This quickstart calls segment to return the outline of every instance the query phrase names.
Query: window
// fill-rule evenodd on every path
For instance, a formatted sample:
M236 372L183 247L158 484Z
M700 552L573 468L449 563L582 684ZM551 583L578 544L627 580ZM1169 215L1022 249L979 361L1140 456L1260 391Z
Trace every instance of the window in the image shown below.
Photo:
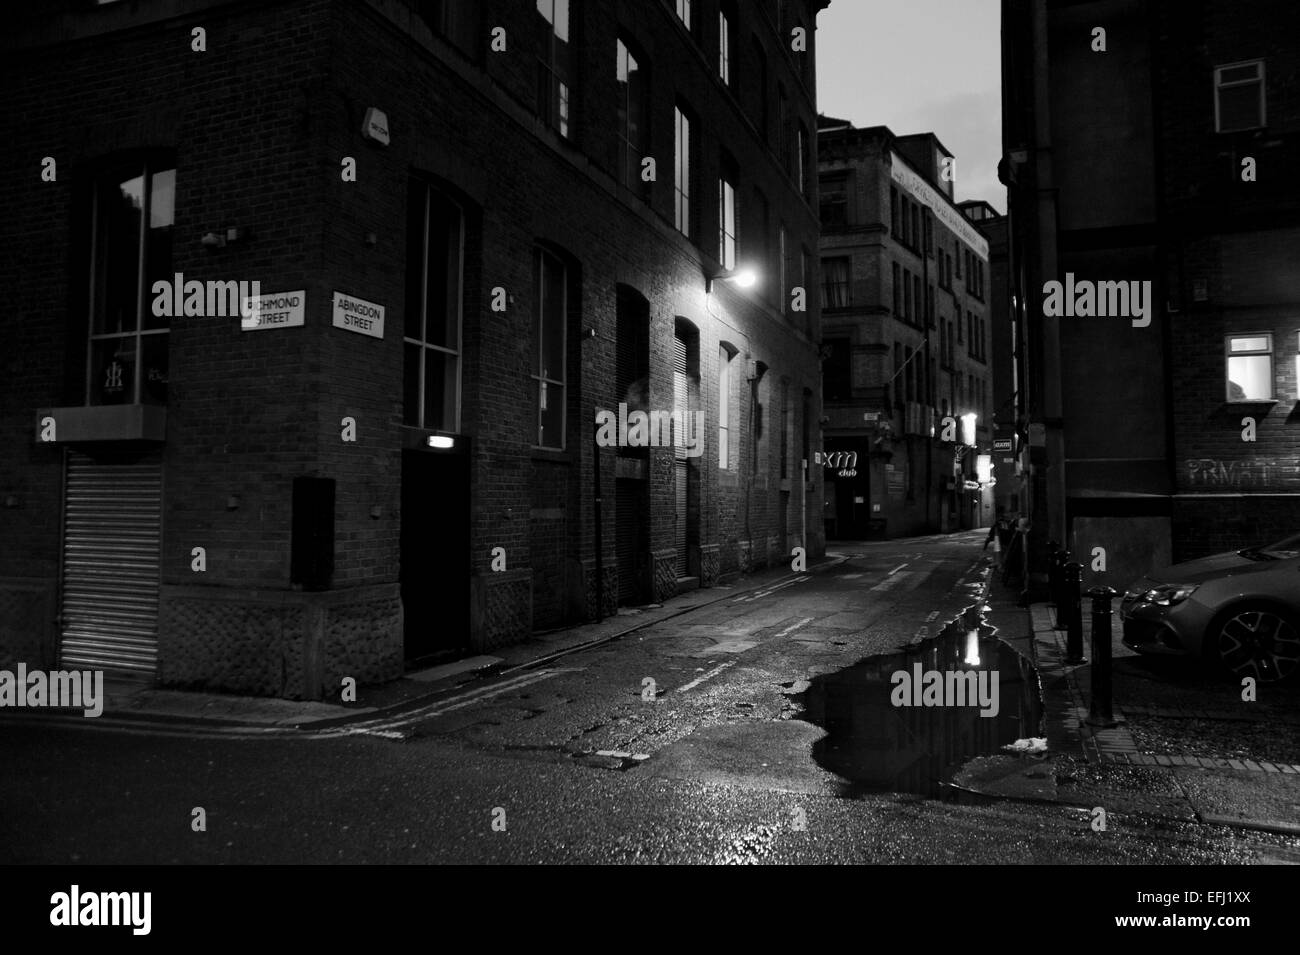
M950 320L947 325L947 364L952 367L954 360L954 323ZM960 327L959 321L957 326Z
M819 191L819 213L823 229L849 225L848 208L848 182L846 173L821 177Z
M771 217L769 203L761 189L755 188L753 195L753 207L755 211L750 229L747 234L746 243L743 249L751 261L757 259L765 276L771 273L771 231L770 227ZM768 281L765 286L770 290L774 284Z
M650 184L641 180L641 163L647 151L648 140L649 86L646 71L621 38L616 47L616 73L618 88L618 105L617 120L620 156L620 174L624 185L644 196L648 193Z
M423 181L412 180L408 193L407 305L404 321L403 422L408 426L452 433L459 431L460 366L463 282L464 217L459 206Z
M919 324L924 321L924 317L922 313L924 309L921 287L921 278L919 274L913 274L912 278L913 286L913 295L912 300L915 311L912 317Z
M899 236L899 199L896 187L891 186L890 193L890 227L891 235L895 237Z
M777 294L784 308L787 301L787 284L788 280L787 271L788 264L787 259L788 255L787 232L785 226L781 225L778 232L778 273Z
M782 423L780 442L780 477L789 478L789 440L791 425L792 412L789 394L789 384L788 380L783 379L781 385Z
M675 150L674 183L675 194L674 213L675 227L684 235L691 237L690 206L690 121L679 105L675 110Z
M536 383L537 431L537 447L562 450L565 446L564 424L566 379L565 371L567 298L567 268L557 256L543 249L536 249L535 256L534 338L536 351L532 377Z
M736 260L736 209L734 177L734 172L724 164L723 176L719 181L719 261L724 269L730 270L735 268Z
M719 353L718 396L719 396L718 429L719 467L725 469L729 467L729 449L731 425L732 363L734 359L733 353L725 346L720 346Z
M765 143L770 143L768 81L767 55L758 37L754 36L751 41L753 61L755 70L755 79L751 84L754 105L753 116Z
M806 294L810 288L812 259L811 253L806 246L801 246L801 284ZM805 310L804 329L805 333L811 336L813 332L812 325L812 316L810 310Z
M1266 333L1244 336L1228 336L1226 340L1227 368L1227 401L1267 401L1273 398L1272 335Z
M1215 99L1215 130L1220 133L1266 127L1265 73L1264 60L1254 60L1216 67L1214 71Z
M416 11L432 31L442 36L470 57L477 59L479 55L478 6L475 0L418 0Z
M956 254L955 258L956 266L956 278L960 280L962 277L962 270L963 250L958 244L955 248Z
M676 0L676 14L689 31L691 27L691 0Z
M811 184L809 143L809 133L803 123L799 123L797 131L797 180L799 189L805 198L809 197Z
M957 331L957 344L963 344L963 327L961 310L957 308L956 317L955 315Z
M903 316L905 320L911 320L912 316L912 283L910 270L903 268Z
M934 326L935 302L935 288L932 283L927 287L926 294L926 323L928 327Z
M901 201L901 240L904 245L907 244L910 233L910 225L911 203L904 197Z
M778 144L780 162L787 175L792 175L792 163L789 136L789 107L787 94L784 84L778 82Z
M154 315L152 289L156 280L174 281L172 262L176 170L168 164L145 161L98 180L93 193L89 343L87 373L87 403L91 405L167 403L169 317Z
M912 212L912 222L911 245L913 249L920 250L920 229L921 207L914 202Z
M548 24L547 35L539 61L538 80L538 112L548 124L566 138L571 136L571 91L573 87L573 56L570 41L569 0L536 0L538 12Z
M912 360L914 353L911 347L905 348L904 361L905 400L910 402L915 400L914 377L914 373Z
M891 263L892 287L893 313L900 316L903 314L900 310L901 294L900 269L899 263Z
M843 308L851 305L850 286L850 260L847 256L822 259L822 307L827 309L832 308Z
M833 401L848 400L852 399L851 380L851 346L850 339L843 337L825 339L827 356L823 368L824 398Z
M901 404L902 394L901 387L898 380L903 371L902 347L900 343L896 341L893 347L893 373L890 379L890 385L895 404Z
M730 58L730 27L726 10L719 9L719 75L723 83L729 86L731 81Z

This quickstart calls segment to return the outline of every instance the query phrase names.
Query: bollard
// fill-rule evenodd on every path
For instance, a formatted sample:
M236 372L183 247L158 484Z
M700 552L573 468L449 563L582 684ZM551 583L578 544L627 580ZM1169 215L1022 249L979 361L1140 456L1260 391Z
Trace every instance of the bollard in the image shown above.
M1111 587L1095 587L1087 593L1092 598L1091 619L1092 660L1090 670L1091 696L1089 722L1101 725L1114 725L1112 706L1112 676L1111 669L1112 647L1112 600L1119 593Z
M1062 601L1058 608L1058 625L1064 618L1064 624L1067 631L1067 650L1066 663L1070 665L1080 664L1087 661L1083 655L1081 593L1082 565L1076 561L1065 564L1063 572Z
M1049 563L1049 596L1056 609L1056 622L1053 629L1060 630L1067 630L1067 619L1064 614L1063 609L1070 603L1070 598L1067 592L1064 569L1071 556L1069 551L1063 548L1057 547L1050 552Z

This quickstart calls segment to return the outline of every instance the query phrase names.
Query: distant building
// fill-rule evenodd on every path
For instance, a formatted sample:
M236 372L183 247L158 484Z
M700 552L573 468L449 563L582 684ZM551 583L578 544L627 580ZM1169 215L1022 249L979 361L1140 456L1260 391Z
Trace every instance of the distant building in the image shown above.
M1132 0L1003 0L1003 181L1009 185L1013 295L1027 374L1021 431L1033 522L1031 549L1040 581L1049 538L1065 542L1093 580L1121 587L1154 566L1267 542L1300 529L1300 432L1297 428L1297 357L1300 353L1300 184L1300 103L1293 90L1300 63L1300 7L1289 0L1163 4Z
M1022 489L1015 448L1017 424L1016 395L1019 380L1013 346L1015 331L1010 298L1008 219L985 200L972 200L959 203L959 208L989 242L989 276L987 296L990 343L989 350L992 391L991 427L993 444L991 458L995 506L1009 515L1019 514L1021 507Z
M991 482L980 470L991 450L993 394L990 371L988 311L988 242L954 202L951 155L932 133L898 137L884 126L856 129L846 122L823 116L819 119L824 431L827 536L839 539L900 536L986 525L994 515Z
M108 668L165 684L294 697L337 695L343 677L380 681L434 659L484 650L789 560L806 524L809 555L822 554L820 473L800 466L820 444L819 322L816 281L815 17L826 0L755 0L481 3L476 0L109 3L52 0L7 17L3 74L9 123L0 196L13 224L0 240L10 337L0 397L0 645L0 662ZM259 282L261 308L243 310L237 282ZM615 414L619 427L599 435L600 413ZM647 411L660 426L652 436L636 427ZM791 30L806 29L806 50L792 49ZM752 266L757 285L734 281Z

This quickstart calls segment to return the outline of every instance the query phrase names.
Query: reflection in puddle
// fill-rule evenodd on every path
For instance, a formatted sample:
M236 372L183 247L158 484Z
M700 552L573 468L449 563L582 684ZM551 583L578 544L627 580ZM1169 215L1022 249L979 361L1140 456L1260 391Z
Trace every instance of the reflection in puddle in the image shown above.
M1036 672L1031 663L995 637L993 629L982 623L977 612L949 625L940 635L904 652L869 658L845 670L815 678L803 696L804 719L823 728L828 735L814 745L813 756L818 764L848 780L848 792L908 792L934 797L966 761L978 755L993 753L1020 738L1039 736L1042 711ZM998 681L996 715L982 716L980 705L952 705L952 695L940 705L937 693L922 705L893 706L890 699L896 685L891 679L897 670L914 675L918 662L923 672L935 671L947 677L947 682Z

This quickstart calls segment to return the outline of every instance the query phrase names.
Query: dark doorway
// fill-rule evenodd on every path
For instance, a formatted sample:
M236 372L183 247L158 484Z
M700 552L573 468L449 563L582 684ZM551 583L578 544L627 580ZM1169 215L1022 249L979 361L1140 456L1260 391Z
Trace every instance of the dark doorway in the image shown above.
M402 452L400 586L404 612L404 655L408 668L424 665L462 654L469 647L469 540L470 536L469 457L462 451L443 453L406 450Z

